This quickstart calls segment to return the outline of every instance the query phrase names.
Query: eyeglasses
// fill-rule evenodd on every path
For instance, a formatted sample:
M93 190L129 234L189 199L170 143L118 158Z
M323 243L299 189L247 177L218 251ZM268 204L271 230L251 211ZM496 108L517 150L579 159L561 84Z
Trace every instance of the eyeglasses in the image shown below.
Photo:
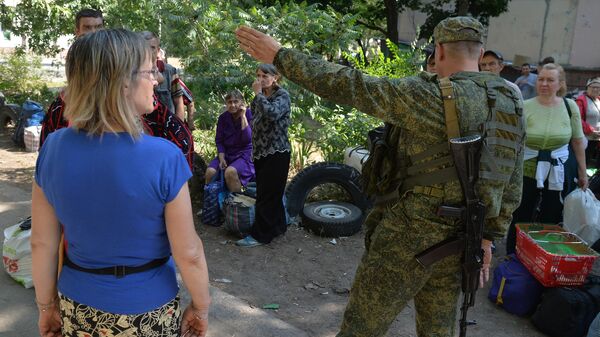
M134 76L136 74L145 74L145 76L144 77L150 80L154 80L158 78L158 76L159 72L157 68L154 68L150 70L141 70L133 72Z
M587 88L595 90L599 90L600 88L600 86L590 86Z

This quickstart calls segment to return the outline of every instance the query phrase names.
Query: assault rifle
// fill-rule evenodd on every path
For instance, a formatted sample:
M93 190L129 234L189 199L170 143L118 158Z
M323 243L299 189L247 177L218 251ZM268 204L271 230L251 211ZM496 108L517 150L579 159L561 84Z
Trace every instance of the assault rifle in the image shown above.
M447 256L463 252L461 261L462 277L461 286L464 298L461 308L460 337L466 336L467 318L467 309L475 305L475 293L478 288L480 271L483 263L483 252L481 246L485 213L485 206L478 197L475 190L475 185L479 177L479 166L483 141L480 135L449 139L450 148L464 197L464 207L439 206L438 216L459 217L463 226L463 232L460 237L447 239L427 249L416 256L417 261L426 267Z

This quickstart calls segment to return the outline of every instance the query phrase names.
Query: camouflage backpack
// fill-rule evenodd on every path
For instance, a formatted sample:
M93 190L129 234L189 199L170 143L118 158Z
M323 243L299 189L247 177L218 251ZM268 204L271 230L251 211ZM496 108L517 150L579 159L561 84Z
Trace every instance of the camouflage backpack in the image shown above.
M369 147L370 155L363 165L361 174L363 186L363 192L370 197L392 193L399 188L403 180L398 173L407 171L406 159L402 154L394 149L400 141L402 129L389 123L385 123L384 126L379 127L370 131L368 135Z

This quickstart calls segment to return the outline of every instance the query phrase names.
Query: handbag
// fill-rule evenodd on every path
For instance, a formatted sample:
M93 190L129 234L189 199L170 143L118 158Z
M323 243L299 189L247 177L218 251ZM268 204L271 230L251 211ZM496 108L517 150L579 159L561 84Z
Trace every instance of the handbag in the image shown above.
M255 205L256 199L246 195L238 193L232 193L223 201L224 224L224 228L234 234L242 238L248 235L255 219Z
M540 301L543 289L543 286L533 277L522 263L517 258L513 253L505 257L503 261L494 269L493 281L487 297L497 305L501 307L508 312L516 315L523 316L527 315L533 312Z
M221 200L223 200L226 192L224 181L224 174L223 170L219 170L218 174L215 174L209 183L204 186L203 203L201 218L202 224L213 226L221 226L221 216L219 198L221 194Z

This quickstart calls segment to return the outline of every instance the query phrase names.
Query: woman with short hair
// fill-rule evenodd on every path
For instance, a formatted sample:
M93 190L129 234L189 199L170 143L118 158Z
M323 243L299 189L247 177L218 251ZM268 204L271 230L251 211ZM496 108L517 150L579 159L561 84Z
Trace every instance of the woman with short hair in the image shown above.
M102 30L77 38L69 50L66 63L67 87L65 93L66 109L65 114L70 126L51 133L39 152L32 195L32 251L33 277L39 314L39 331L42 336L109 336L113 335L142 336L205 336L208 324L209 293L207 268L202 243L194 228L187 181L192 174L181 151L172 142L143 134L140 116L153 110L153 87L156 83L156 70L151 61L150 50L140 35L124 30ZM182 314L180 308L175 262L193 299ZM63 227L66 245L64 252L64 265L57 280L57 268L60 234L59 222Z

